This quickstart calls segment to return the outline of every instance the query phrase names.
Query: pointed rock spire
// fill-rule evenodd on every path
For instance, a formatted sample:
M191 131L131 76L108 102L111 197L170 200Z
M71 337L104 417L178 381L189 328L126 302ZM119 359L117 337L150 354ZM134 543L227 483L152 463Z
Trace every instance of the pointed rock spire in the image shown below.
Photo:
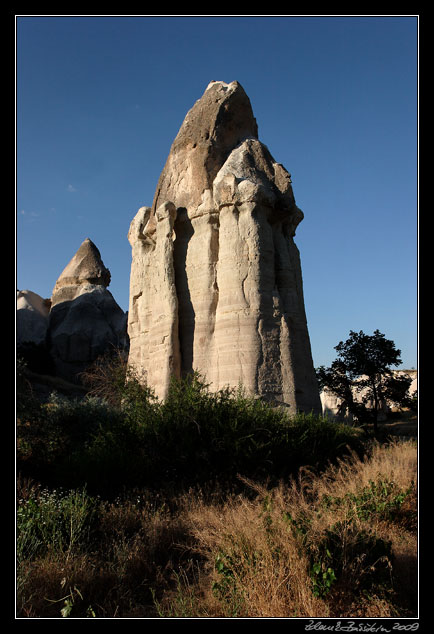
M129 346L126 330L126 315L116 302L107 287L110 282L110 273L103 263L99 250L88 237L62 272L55 285L52 296L47 333L47 344L57 375L73 382L80 382L80 373L99 356L114 348L125 349Z
M100 284L106 287L110 284L110 272L103 263L100 252L94 243L87 237L80 246L76 253L58 278L57 282L60 286L65 285L81 283L85 281L94 284Z
M67 265L57 280L52 295L52 306L61 301L67 301L73 298L77 293L77 288L88 284L102 286L106 288L110 285L111 275L109 269L103 263L100 252L94 243L87 237L80 246L76 253Z
M187 114L172 145L167 161L158 183L152 208L154 214L160 205L169 200L177 207L193 208L198 206L202 201L204 191L212 189L213 180L232 150L247 138L258 138L258 128L248 96L239 82L235 81L228 84L221 81L213 81L208 86L203 95L193 106Z

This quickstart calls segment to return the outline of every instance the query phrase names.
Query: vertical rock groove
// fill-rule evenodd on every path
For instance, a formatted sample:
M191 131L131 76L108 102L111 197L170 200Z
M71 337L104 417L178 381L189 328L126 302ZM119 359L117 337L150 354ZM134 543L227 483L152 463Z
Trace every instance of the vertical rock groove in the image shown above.
M191 221L188 216L186 208L179 208L174 228L175 235L173 256L175 275L175 286L178 303L178 326L180 353L181 376L184 376L193 370L193 348L195 328L195 313L191 298L186 266L188 246L194 232Z

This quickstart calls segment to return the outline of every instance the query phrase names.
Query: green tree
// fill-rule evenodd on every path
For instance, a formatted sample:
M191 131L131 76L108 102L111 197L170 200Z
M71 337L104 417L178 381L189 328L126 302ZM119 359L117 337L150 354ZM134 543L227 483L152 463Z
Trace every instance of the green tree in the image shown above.
M322 366L316 369L320 389L326 388L342 400L344 406L359 420L366 420L372 417L375 434L378 430L378 415L382 403L389 401L402 407L409 406L411 400L408 392L412 378L405 375L396 376L390 367L401 365L401 351L396 348L394 342L387 339L379 330L375 330L373 335L366 335L363 331L357 332L351 331L348 339L344 342L340 342L335 348L338 353L338 357L329 368ZM372 403L372 407L368 408L367 403ZM360 398L355 398L358 393Z

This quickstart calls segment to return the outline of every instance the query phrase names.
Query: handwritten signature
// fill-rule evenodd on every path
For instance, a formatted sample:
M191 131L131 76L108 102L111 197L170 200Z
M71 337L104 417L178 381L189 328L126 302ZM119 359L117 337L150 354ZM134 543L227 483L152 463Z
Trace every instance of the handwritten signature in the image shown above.
M316 621L311 620L305 627L305 631L323 631L346 632L374 633L381 632L388 633L394 631L413 632L419 630L419 623L410 623L402 624L397 622L391 623L389 627L378 625L375 622L371 624L361 623L350 621L343 623L339 620L336 624L330 625L324 624L320 621Z

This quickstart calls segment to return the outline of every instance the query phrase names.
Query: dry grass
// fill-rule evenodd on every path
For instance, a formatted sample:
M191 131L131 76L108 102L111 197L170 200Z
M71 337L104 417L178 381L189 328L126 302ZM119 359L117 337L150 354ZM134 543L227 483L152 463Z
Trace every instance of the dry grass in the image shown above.
M80 378L89 395L98 397L113 405L119 405L119 395L125 382L128 372L128 358L124 351L114 348L102 356L97 358L87 369L80 374Z
M408 517L416 511L416 446L412 443L398 441L388 446L375 446L369 460L362 462L355 456L331 467L319 477L305 471L291 485L283 484L271 490L248 481L244 483L258 495L254 500L239 495L217 505L190 500L185 508L198 553L206 560L202 574L193 584L179 578L176 593L159 606L162 616L177 615L181 605L185 616L218 617L340 617L350 616L394 617L407 615L414 610L417 577L416 526ZM379 501L373 503L378 505L379 511L365 514L358 500L362 492L380 480L395 483L392 491L408 491L407 497L391 519L385 516ZM329 591L315 593L315 580L321 583L322 573L327 575L328 557L324 555L324 541L331 533L339 549L341 568L339 578L331 584ZM391 545L391 556L375 555L378 543L375 539ZM312 561L322 565L319 576L312 575ZM324 505L323 500L346 500L346 503ZM366 582L379 578L378 584Z
M296 480L271 488L244 479L246 494L217 494L206 497L195 490L165 502L138 494L122 501L99 503L97 521L90 546L76 551L72 557L52 550L21 564L18 613L22 617L59 617L61 608L69 605L72 616L143 618L151 616L203 618L240 617L402 617L415 615L417 595L417 557L416 494L417 448L414 442L397 441L392 444L374 447L368 459L361 461L354 455L318 475L303 471ZM20 497L24 499L34 496L36 490L31 482L22 481ZM374 553L377 545L390 544L390 556ZM387 489L372 488L378 482L389 482ZM394 504L403 491L399 504Z
M85 544L78 544L72 554L47 543L44 551L36 557L20 562L18 566L18 592L17 615L23 617L59 617L63 608L69 603L73 617L97 616L106 618L155 616L152 589L156 587L162 591L166 589L165 568L174 569L179 565L179 553L174 544L181 542L187 547L189 537L184 526L182 514L173 516L161 502L151 502L144 496L137 495L124 499L107 502L95 500L96 514L90 540ZM21 481L20 499L25 500L31 498L39 489L27 481Z
M296 540L290 537L287 523L279 510L287 507L279 488L269 498L260 493L261 500L251 501L244 498L236 498L218 507L198 507L190 511L189 517L199 552L207 559L208 578L205 583L207 587L202 589L203 601L201 608L207 616L267 617L308 616L328 616L328 609L324 602L313 596L310 586L307 557Z

